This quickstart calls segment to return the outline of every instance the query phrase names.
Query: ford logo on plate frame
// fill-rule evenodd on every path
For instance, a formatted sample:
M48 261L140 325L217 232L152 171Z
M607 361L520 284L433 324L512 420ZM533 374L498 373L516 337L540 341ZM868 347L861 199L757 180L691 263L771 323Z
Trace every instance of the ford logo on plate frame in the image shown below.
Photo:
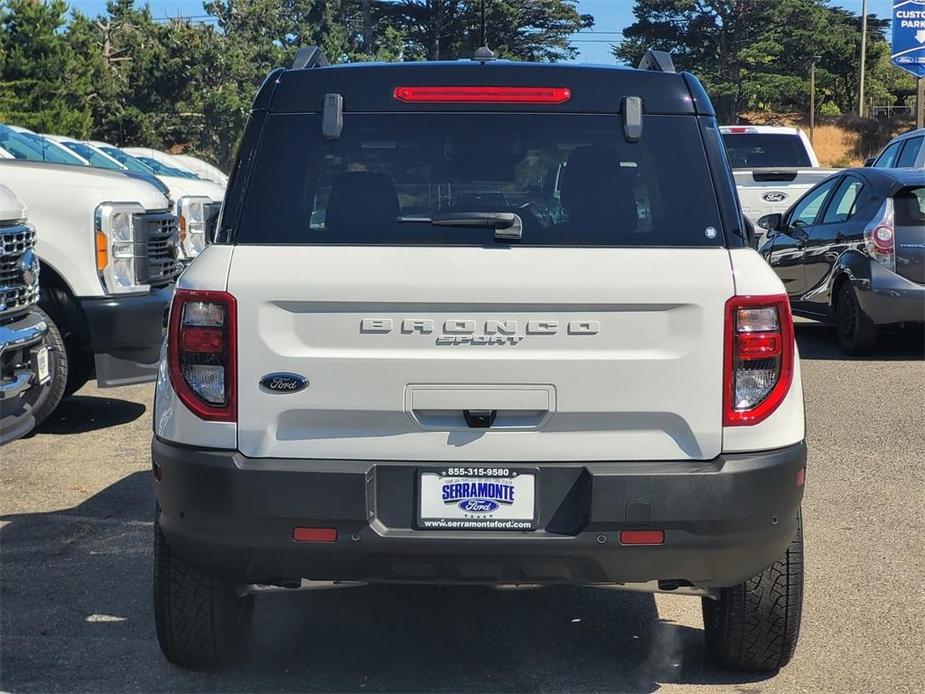
M300 391L307 387L309 383L308 379L301 375L287 372L274 372L266 375L260 379L259 383L262 388L273 393L292 393Z
M501 505L497 502L490 499L469 498L463 500L458 503L458 507L465 512L474 513L491 513L497 511Z

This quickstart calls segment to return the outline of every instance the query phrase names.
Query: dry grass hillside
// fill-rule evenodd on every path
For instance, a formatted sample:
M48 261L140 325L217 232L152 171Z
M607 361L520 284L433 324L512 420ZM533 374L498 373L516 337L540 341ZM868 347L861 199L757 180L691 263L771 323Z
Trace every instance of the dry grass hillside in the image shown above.
M882 120L849 116L836 119L817 120L813 145L820 163L824 167L844 167L861 166L867 157L875 155L893 137L914 127L911 122L896 120ZM775 125L799 127L809 134L809 125L800 114L752 112L740 114L740 122L755 125Z

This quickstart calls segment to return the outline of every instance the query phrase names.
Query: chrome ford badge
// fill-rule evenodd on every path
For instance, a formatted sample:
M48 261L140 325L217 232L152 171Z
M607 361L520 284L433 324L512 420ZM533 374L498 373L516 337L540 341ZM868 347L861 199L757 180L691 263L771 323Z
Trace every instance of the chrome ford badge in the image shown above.
M274 393L291 393L301 391L309 385L308 379L298 374L285 372L277 372L265 375L259 382L260 386L265 389Z
M762 199L767 202L774 203L782 202L788 198L787 194L783 192L777 191L773 191L767 193L762 196Z

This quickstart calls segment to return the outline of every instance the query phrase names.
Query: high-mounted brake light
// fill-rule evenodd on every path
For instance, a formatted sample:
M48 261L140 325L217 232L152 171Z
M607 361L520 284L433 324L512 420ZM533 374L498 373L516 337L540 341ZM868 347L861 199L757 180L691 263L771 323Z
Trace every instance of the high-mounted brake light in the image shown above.
M171 306L167 341L169 374L172 386L183 404L198 417L205 420L232 422L237 419L236 400L236 299L227 292L177 289Z
M531 104L560 104L569 101L571 97L571 89L562 87L511 87L489 86L399 86L394 88L393 96L396 100L408 103L508 103Z
M755 425L770 416L784 400L792 383L795 351L792 318L788 298L784 295L733 297L726 302L723 394L724 426Z
M721 132L727 134L752 134L757 133L756 129L752 127L735 126L721 129Z

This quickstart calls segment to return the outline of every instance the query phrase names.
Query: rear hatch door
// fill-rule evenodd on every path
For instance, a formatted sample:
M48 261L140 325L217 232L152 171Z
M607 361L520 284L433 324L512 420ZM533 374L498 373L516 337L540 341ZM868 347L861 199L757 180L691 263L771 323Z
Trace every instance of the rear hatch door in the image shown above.
M894 206L896 242L896 272L906 278L920 284L925 284L925 186L905 189L894 197Z
M709 459L721 452L721 419L723 304L734 293L728 255L724 249L375 248L337 246L308 248L237 247L228 288L239 300L239 446L249 456L453 461ZM292 372L308 378L309 386L300 392L277 393L259 385L272 372ZM491 428L472 428L467 413L494 412Z

